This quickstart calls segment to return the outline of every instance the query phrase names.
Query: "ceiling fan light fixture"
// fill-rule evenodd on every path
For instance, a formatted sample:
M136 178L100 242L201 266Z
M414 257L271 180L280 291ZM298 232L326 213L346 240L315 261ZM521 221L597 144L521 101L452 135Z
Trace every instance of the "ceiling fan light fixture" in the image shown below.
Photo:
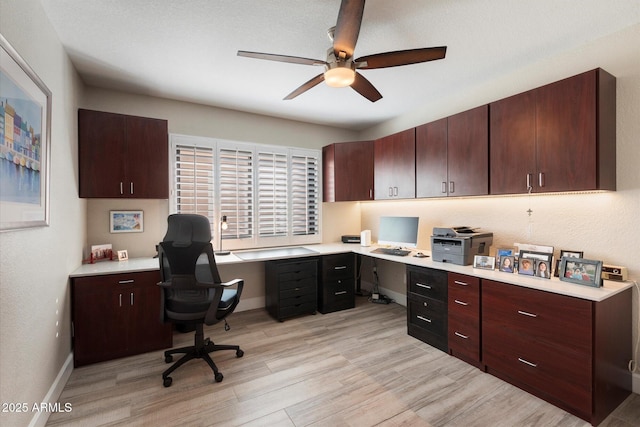
M338 88L350 86L354 82L355 78L355 70L349 67L340 66L336 67L327 69L324 74L324 80L327 85L331 87L338 87Z

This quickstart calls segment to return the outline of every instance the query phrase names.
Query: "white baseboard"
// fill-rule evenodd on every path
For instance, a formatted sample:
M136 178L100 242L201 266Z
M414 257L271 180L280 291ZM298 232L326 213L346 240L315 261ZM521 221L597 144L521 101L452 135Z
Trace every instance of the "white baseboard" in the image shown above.
M68 356L48 392L42 401L44 403L53 405L57 402L65 386L66 385L73 370L73 353L71 352ZM44 411L36 411L28 427L44 427L49 417L50 412Z
M640 394L640 373L634 373L632 376L632 391L637 394Z

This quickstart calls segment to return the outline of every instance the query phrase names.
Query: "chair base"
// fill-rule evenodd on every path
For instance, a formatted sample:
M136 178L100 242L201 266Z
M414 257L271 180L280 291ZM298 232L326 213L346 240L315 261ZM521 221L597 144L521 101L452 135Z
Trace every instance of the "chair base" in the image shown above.
M215 382L222 382L223 376L208 353L221 350L235 350L238 358L243 356L244 352L236 345L217 345L210 341L209 338L204 339L203 328L203 324L196 324L195 345L191 346L168 350L164 352L166 363L172 363L174 354L185 354L182 357L166 370L162 373L163 385L168 388L172 383L172 379L169 375L175 370L187 362L193 359L204 359L213 371Z

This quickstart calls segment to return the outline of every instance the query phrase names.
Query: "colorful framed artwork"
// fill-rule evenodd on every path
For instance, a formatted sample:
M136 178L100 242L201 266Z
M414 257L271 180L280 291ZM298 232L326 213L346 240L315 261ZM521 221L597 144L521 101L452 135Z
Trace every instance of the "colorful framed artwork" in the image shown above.
M4 231L45 226L49 226L49 205L51 110L52 97L51 92L30 67L12 47L4 37L0 34L0 231Z
M138 233L144 231L143 211L139 210L133 211L114 211L110 211L110 233Z

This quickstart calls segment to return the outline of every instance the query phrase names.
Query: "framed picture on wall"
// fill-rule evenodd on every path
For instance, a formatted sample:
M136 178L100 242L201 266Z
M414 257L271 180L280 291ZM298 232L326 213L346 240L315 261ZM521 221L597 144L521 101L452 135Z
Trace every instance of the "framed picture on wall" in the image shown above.
M49 226L49 194L51 107L52 99L51 92L30 67L12 47L4 37L0 34L0 115L4 120L0 130L0 231Z
M110 233L136 233L144 231L143 211L139 210L131 211L118 211L112 210L110 213Z

